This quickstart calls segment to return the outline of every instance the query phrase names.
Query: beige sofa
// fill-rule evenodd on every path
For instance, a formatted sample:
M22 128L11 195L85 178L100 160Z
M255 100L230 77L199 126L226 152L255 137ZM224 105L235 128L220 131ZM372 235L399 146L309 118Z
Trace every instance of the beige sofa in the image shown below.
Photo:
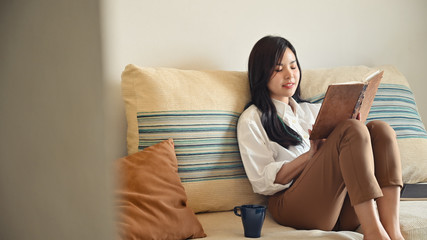
M122 74L122 93L126 108L126 116L128 125L127 142L129 155L145 151L148 147L170 138L174 140L179 182L185 191L187 204L183 203L179 208L189 208L194 212L206 235L206 239L244 239L241 219L231 211L234 206L246 204L266 204L266 198L253 193L244 171L240 158L236 138L236 126L238 118L250 98L246 72L218 71L199 71L164 68L143 68L133 65L128 65ZM336 82L359 81L377 69L383 69L385 73L368 120L379 119L386 121L395 128L402 157L403 178L405 183L427 182L427 133L418 113L410 87L404 76L394 66L381 66L372 68L364 66L352 66L327 69L304 70L302 74L302 97L313 102L320 102L328 85ZM262 239L364 239L360 232L328 232L317 230L297 230L279 225L267 214L262 231ZM427 239L427 201L401 201L401 228L406 239ZM164 229L183 228L187 222L182 222ZM163 239L176 238L163 235ZM183 238L198 236L190 234ZM136 224L149 224L132 221ZM150 161L157 160L153 156ZM164 201L159 196L158 201ZM128 205L135 207L135 203Z

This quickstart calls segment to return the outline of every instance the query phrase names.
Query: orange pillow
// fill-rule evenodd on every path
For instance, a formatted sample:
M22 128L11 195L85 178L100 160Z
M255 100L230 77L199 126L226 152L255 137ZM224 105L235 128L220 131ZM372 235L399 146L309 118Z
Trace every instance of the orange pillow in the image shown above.
M118 194L119 222L119 234L122 239L181 239L206 237L206 235L200 223L192 210L187 207L187 197L178 175L177 161L175 153L173 140L170 139L144 149L144 150L120 159L118 162L118 175L120 182Z

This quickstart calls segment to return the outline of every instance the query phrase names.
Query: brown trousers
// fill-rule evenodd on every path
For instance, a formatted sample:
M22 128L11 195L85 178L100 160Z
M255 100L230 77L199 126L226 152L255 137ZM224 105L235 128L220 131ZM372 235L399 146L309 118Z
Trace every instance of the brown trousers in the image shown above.
M290 188L277 193L269 198L268 209L275 220L280 224L298 229L345 230L354 230L360 225L354 210L353 206L368 200L378 198L382 196L381 188L389 186L402 186L402 180L400 156L394 130L388 125L381 121L370 121L366 126L357 120L347 120L336 127L323 145L308 163L300 175L294 181Z

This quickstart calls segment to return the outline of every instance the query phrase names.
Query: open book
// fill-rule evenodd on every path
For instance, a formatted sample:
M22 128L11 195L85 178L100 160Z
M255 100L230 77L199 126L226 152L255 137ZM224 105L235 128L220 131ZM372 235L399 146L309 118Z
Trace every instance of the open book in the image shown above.
M355 82L341 83L329 85L322 104L311 133L310 139L318 139L327 138L336 126L342 121L348 119L355 119L360 112L361 116L361 121L365 122L367 118L384 72L379 70L369 76L362 82Z

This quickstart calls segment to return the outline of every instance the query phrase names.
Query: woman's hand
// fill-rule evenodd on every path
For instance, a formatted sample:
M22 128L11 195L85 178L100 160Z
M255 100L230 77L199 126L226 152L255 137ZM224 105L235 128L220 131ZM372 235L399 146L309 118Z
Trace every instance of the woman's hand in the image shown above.
M307 153L308 157L311 158L321 147L326 140L327 139L316 139L314 140L310 140L310 149ZM312 131L309 129L308 131L310 135Z
M327 139L319 139L317 140L310 140L311 145L310 150L302 154L289 163L283 164L281 168L276 175L275 183L284 184L286 184L300 175L303 170L314 154L320 149L322 145L326 140ZM311 134L311 130L309 128L309 134Z
M359 112L356 117L357 121L358 119L360 122L362 117L360 112Z

